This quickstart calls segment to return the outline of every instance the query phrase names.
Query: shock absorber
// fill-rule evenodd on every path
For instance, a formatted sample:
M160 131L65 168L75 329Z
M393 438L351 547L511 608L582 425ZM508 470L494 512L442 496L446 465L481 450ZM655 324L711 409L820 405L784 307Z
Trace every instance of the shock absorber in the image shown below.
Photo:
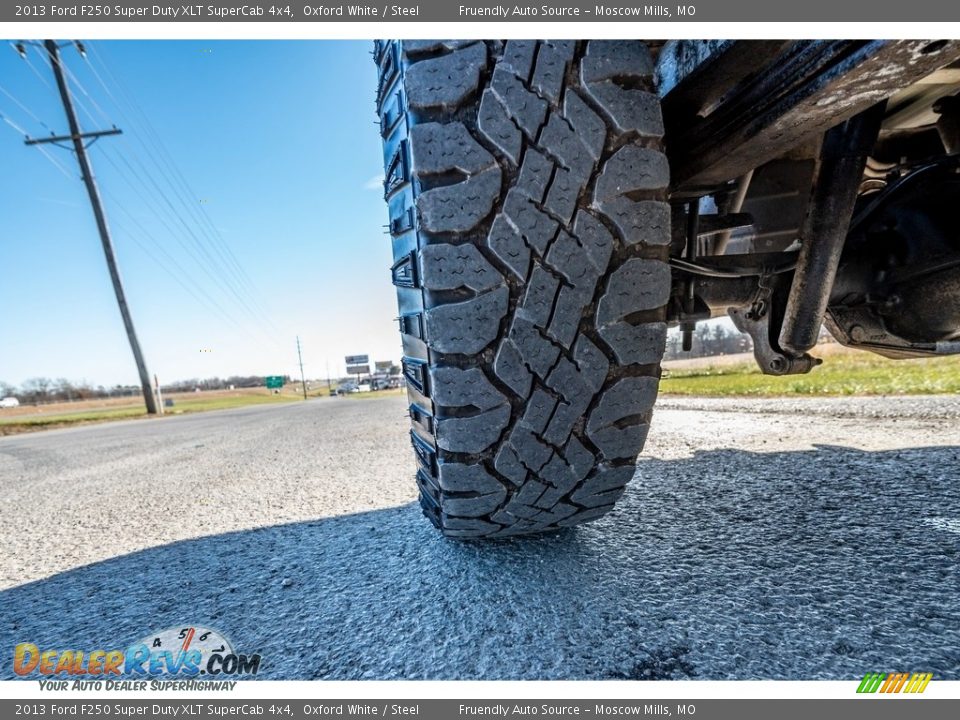
M699 198L695 198L688 203L685 254L685 259L690 262L696 261L699 227ZM683 307L685 315L690 318L693 314L695 307L695 279L693 274L689 274L684 288ZM684 352L689 352L692 348L692 340L696 322L692 320L686 320L680 324L682 339L682 348Z

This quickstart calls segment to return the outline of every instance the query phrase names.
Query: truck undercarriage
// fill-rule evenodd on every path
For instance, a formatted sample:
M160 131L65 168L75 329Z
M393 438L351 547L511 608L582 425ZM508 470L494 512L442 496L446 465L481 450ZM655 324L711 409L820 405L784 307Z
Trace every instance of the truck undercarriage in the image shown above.
M729 312L738 328L751 336L760 368L770 374L804 373L818 363L809 356L824 322L839 342L899 359L960 352L960 234L954 208L960 188L957 153L960 149L960 42L931 41L669 41L659 48L657 67L670 165L674 241L670 253L675 285L668 313L670 323L681 326L687 346L695 321Z

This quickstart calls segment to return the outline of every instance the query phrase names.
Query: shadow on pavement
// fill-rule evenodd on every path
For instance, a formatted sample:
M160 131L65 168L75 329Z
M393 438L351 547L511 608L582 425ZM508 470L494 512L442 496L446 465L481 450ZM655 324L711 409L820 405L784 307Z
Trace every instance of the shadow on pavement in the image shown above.
M123 647L152 631L183 624L199 624L221 630L240 652L263 654L260 678L287 679L427 678L858 679L867 671L931 671L936 678L960 679L960 447L933 447L876 453L822 446L812 451L761 454L729 450L702 452L681 460L644 459L618 511L591 525L546 536L495 543L466 543L441 540L413 505L321 520L197 538L102 561L0 593L2 677L11 677L12 645L26 640L42 647L87 649ZM133 523L177 522L174 516L130 518ZM103 543L110 544L110 528L103 528Z

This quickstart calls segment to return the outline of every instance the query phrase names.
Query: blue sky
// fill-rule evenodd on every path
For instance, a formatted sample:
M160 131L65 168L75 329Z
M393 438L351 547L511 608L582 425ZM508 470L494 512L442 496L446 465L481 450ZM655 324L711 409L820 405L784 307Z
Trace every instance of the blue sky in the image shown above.
M128 298L150 371L163 381L234 374L298 374L295 335L300 335L308 378L343 373L343 355L368 353L372 359L399 360L395 299L389 277L390 245L384 230L386 211L376 178L383 172L374 106L376 80L370 42L307 41L91 41L86 61L71 46L63 49L64 62L73 74L82 129L101 129L114 121L125 135L100 139L91 149L91 160L102 191ZM69 177L5 123L0 123L0 380L16 384L36 375L105 384L136 383L136 372L111 287L90 206L71 151L45 146ZM30 49L26 63L6 41L0 47L0 113L33 136L66 131L66 121L41 51ZM145 114L175 166L173 170L138 112ZM229 247L246 277L236 270L220 242ZM191 192L178 181L180 172Z

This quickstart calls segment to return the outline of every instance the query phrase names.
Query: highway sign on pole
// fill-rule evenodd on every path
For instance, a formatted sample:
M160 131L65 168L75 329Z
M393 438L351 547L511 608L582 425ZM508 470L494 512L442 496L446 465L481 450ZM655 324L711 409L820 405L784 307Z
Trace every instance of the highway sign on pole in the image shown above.
M363 375L369 373L369 365L347 365L347 373L351 375Z
M283 376L267 376L265 379L266 388L271 389L278 389L282 388L284 384L284 380Z
M393 365L393 361L375 361L375 368L377 372L388 372Z
M353 355L345 357L345 365L369 365L369 356L365 354L363 355Z

